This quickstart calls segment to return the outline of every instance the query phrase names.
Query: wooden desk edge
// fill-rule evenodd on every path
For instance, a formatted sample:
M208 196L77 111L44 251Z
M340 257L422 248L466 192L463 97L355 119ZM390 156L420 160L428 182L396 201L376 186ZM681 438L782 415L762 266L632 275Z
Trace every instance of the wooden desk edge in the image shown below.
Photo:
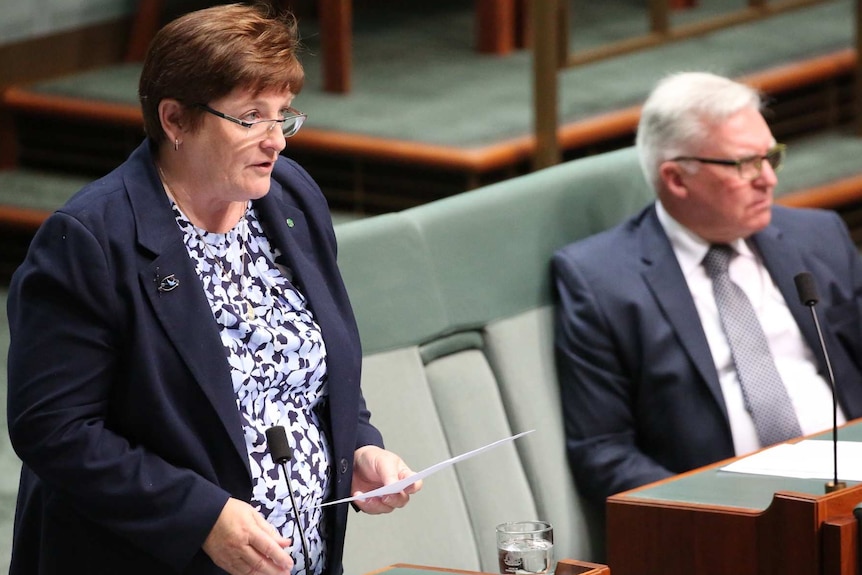
M758 509L709 503L701 503L681 501L673 501L648 497L641 497L638 492L646 490L665 484L674 482L682 478L721 468L735 461L742 459L771 448L771 446L762 448L750 453L725 459L708 465L675 475L610 496L606 500L606 504L620 504L655 505L665 507L712 509L719 509L723 511L735 510L744 514L762 514L770 508ZM837 498L844 494L846 490L841 490L831 493L816 494L796 492L791 490L780 490L775 492L770 506L775 502L776 498L795 499L810 501L832 499ZM797 443L820 435L824 432L820 432L791 440L786 443ZM862 418L856 418L838 427L841 428L862 423ZM848 489L858 488L861 483L849 487ZM862 186L862 177L857 181Z
M611 575L610 567L604 565L570 559L560 559L556 565L555 575ZM398 563L366 574L367 575L381 575L394 568L406 568L422 570L431 572L448 573L462 575L492 575L479 572L433 567L402 563Z

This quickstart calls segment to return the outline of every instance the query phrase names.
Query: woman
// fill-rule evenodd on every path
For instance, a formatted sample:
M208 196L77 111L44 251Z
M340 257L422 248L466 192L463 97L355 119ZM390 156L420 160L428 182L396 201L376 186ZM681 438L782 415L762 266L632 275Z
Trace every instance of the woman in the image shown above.
M383 449L380 433L371 425L359 385L361 353L356 325L336 263L335 239L325 200L307 172L279 154L306 117L291 106L303 80L294 22L250 6L226 5L191 13L166 26L154 39L141 73L140 96L148 138L119 169L84 189L42 225L10 286L9 432L22 466L11 573L163 574L168 573L340 574L347 507L318 505L396 481L413 473L396 455ZM293 454L284 478L268 453L265 432L283 425ZM404 505L420 483L397 494L356 503L365 512L382 513ZM295 496L299 520L291 507L287 479Z

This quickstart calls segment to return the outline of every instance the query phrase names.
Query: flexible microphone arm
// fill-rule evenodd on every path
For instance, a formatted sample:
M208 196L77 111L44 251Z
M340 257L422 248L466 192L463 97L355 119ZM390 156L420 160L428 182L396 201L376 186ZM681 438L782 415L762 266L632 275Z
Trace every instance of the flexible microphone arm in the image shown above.
M837 430L837 396L834 376L831 364L822 333L818 317L813 307L818 303L819 299L814 278L809 272L801 272L795 276L794 280L801 303L809 308L816 328L821 349L825 360L832 392L833 408L833 424L832 428L833 448L833 458L834 470L833 481L826 483L824 490L828 493L842 489L846 487L846 482L838 481L838 453Z
M290 478L286 465L292 459L292 451L288 443L286 432L283 426L273 426L265 431L268 449L273 460L280 465L288 488L288 492L297 528L299 534L305 562L305 575L311 575L311 561L307 541L298 508L294 496Z

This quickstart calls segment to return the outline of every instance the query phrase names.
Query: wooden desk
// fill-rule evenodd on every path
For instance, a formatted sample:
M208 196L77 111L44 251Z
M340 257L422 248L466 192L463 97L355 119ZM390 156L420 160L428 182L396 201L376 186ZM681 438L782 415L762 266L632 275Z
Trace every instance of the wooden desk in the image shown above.
M607 504L607 560L615 575L637 575L648 573L667 575L715 575L731 573L735 575L856 575L858 567L857 525L852 509L862 501L862 484L849 482L846 489L827 494L823 479L796 479L722 472L718 469L733 460L728 460L714 465L611 497ZM839 430L839 440L862 441L862 424L857 421ZM830 439L831 431L817 438Z
M365 575L427 575L431 573L443 573L465 575L492 575L477 572L439 568L407 564L396 564ZM555 575L611 575L608 566L568 559L560 559L555 570Z

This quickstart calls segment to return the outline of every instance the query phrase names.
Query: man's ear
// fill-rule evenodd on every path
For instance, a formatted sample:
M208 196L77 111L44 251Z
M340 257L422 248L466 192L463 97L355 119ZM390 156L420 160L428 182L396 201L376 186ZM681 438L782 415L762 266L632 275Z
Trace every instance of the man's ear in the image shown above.
M163 99L159 104L158 111L160 122L168 141L181 144L184 136L185 110L184 106L174 99Z
M687 174L678 162L668 161L661 164L659 168L659 177L662 181L667 192L676 198L681 199L685 199L688 194L688 189L684 182L684 176Z

